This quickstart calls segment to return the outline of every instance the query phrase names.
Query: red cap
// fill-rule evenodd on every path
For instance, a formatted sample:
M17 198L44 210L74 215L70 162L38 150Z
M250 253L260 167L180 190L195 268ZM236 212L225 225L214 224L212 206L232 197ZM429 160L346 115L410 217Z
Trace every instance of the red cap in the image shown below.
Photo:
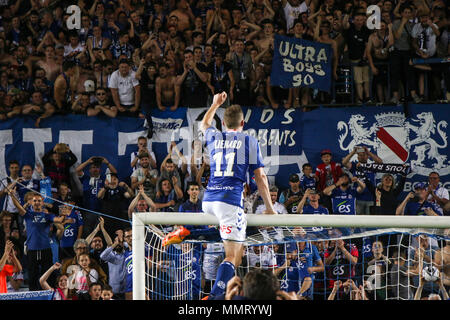
M321 156L325 154L329 154L332 155L332 153L330 149L326 149L322 150L320 154L321 154Z

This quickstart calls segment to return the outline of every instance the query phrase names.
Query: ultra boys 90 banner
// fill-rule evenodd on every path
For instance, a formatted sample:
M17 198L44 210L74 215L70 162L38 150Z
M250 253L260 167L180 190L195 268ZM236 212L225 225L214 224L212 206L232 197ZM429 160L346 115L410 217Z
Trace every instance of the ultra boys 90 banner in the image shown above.
M315 167L321 163L320 152L324 148L332 150L334 161L339 162L357 146L366 146L386 163L409 163L412 169L404 190L410 191L414 183L427 181L428 174L434 170L440 174L445 187L450 189L450 149L448 145L448 138L450 131L448 126L450 105L410 105L406 116L403 107L383 107L319 108L310 112L303 113L298 109L278 109L254 107L243 107L245 123L244 130L259 140L266 170L270 180L282 188L287 188L289 175L293 173L301 173L303 163L309 162ZM67 143L78 159L78 164L94 156L104 156L117 168L121 179L127 179L131 174L130 153L137 150L137 138L147 133L142 119L126 118L110 119L71 115L69 116L56 116L42 121L41 128L35 128L33 118L16 118L11 120L0 122L0 174L3 179L7 173L7 163L12 159L18 160L21 165L28 164L32 165L58 142ZM193 139L198 137L198 124L207 109L195 109L179 108L175 111L155 112L154 123L155 130L150 148L154 151L159 165L167 154L171 140L175 142L188 161L191 159ZM220 108L213 124L221 131L221 116L224 111Z
M325 91L330 92L332 73L332 45L309 41L297 38L276 35L274 41L274 54L272 62L271 85L285 88L300 87L308 87Z

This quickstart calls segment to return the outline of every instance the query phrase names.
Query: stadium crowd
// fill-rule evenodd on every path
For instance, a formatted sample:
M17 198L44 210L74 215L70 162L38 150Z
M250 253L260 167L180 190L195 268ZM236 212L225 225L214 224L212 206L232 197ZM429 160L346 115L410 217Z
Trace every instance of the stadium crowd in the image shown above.
M116 168L105 157L93 157L74 167L78 160L67 145L59 143L42 157L43 168L7 158L9 176L2 179L0 195L4 203L0 221L0 292L51 289L55 291L55 299L130 299L132 291L131 271L132 233L129 222L134 212L157 211L200 212L203 194L209 178L208 158L202 157L200 163L182 154L173 142L166 158L158 164L152 149L151 108L174 111L178 106L205 107L210 104L213 94L223 91L229 92L227 104L233 104L292 108L333 101L333 97L307 88L284 89L270 85L274 34L282 34L331 44L334 51L333 79L338 83L344 66L352 66L358 103L373 101L399 103L402 97L418 102L424 99L438 100L449 94L449 69L427 65L417 68L409 63L409 59L449 56L449 6L442 0L393 1L281 0L215 1L77 1L81 12L81 29L69 30L67 26L69 1L19 1L0 1L0 120L26 115L34 117L37 127L44 118L72 113L98 117L128 116L146 118L150 127L147 135L136 140L136 151L130 155L131 176L121 182ZM369 299L396 298L412 299L440 293L446 299L450 284L448 243L421 236L403 250L383 254L389 244L401 248L397 237L387 235L371 239L368 253L364 241L337 240L247 248L240 275L250 274L252 268L272 269L283 290L296 292L301 299ZM321 152L322 163L303 165L303 171L289 176L290 189L281 191L275 186L270 187L272 199L279 214L412 215L449 215L449 194L435 171L400 202L399 196L407 179L407 175L378 174L361 168L360 164L384 161L365 147L356 147L345 159L333 159L330 149ZM220 244L207 243L202 249L201 287L195 299L207 294L220 259ZM371 290L364 276L369 268L378 268L391 288L384 296L382 290ZM380 6L383 19L380 30L370 31L366 26L366 7L372 4ZM245 209L248 214L264 212L264 208L250 183L246 186ZM437 286L426 285L421 270L432 264L441 271ZM241 286L236 278L230 286L229 298L238 294ZM388 67L392 94L386 92ZM48 189L52 199L38 195ZM386 269L396 270L391 280ZM371 259L365 263L361 257L366 254ZM202 151L202 146L194 144L194 150ZM411 277L416 285L405 285ZM426 98L425 83L430 89ZM371 84L377 95L371 95Z

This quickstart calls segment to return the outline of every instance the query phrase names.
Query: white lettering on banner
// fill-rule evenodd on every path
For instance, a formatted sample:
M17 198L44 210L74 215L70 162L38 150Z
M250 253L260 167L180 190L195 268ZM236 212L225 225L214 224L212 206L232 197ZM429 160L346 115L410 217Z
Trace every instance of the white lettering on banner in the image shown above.
M293 118L289 115L293 112L295 112L295 109L289 109L284 112L284 117L285 115L286 120L284 120L280 123L284 125L288 124L291 124L293 122Z
M264 124L271 120L274 114L274 111L271 109L264 109L261 115L260 122ZM267 114L267 118L266 116Z
M77 158L77 164L81 163L82 155L82 146L85 144L93 144L93 130L76 131L74 130L61 130L59 133L59 142L68 144L70 149L75 155Z
M322 48L317 52L315 47L311 46L305 47L299 44L293 43L286 41L280 41L279 51L281 56L285 57L289 56L290 58L295 59L303 60L306 62L315 62L319 63L328 61L328 57L327 57L325 48ZM304 57L303 55L303 51L305 51Z
M296 143L294 139L296 133L295 129L294 131L288 130L270 129L270 133L268 129L259 129L258 132L254 129L249 129L244 131L245 133L258 139L261 147L264 147L268 145L272 146L277 145L275 146L280 146L283 144L289 147L293 147Z
M118 132L118 155L121 156L125 155L127 145L137 145L137 139L141 136L145 136L145 131L140 131L138 132Z
M7 174L6 167L7 165L5 157L5 151L6 145L14 143L13 142L13 132L10 128L9 130L0 130L0 161L2 161L4 165L0 167L0 173L2 178L6 176Z
M23 128L23 142L32 142L34 146L35 161L43 167L42 158L45 152L45 143L52 143L52 128Z
M248 123L249 120L251 116L252 112L253 111L249 108L248 107L246 114L244 116L244 122L247 123Z
M152 139L154 143L155 142L164 143L164 142L178 140L177 136L179 137L180 132L179 131L183 123L183 119L161 118L152 117L153 122L154 134Z

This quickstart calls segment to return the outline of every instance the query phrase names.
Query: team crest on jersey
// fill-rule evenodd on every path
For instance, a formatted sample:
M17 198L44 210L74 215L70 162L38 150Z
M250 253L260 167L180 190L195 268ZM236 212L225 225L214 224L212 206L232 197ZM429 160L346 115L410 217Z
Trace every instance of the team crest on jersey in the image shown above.
M420 175L428 176L432 171L436 171L442 176L450 174L450 165L446 155L440 154L441 150L447 149L447 121L443 120L439 121L435 120L432 112L424 112L417 114L416 119L412 118L407 120L402 112L377 113L374 117L375 122L371 126L367 125L368 121L365 116L358 114L353 114L347 122L341 120L337 124L337 129L340 133L338 140L340 149L344 151L351 152L355 146L367 146L374 151L387 163L402 163L409 162L414 172Z

